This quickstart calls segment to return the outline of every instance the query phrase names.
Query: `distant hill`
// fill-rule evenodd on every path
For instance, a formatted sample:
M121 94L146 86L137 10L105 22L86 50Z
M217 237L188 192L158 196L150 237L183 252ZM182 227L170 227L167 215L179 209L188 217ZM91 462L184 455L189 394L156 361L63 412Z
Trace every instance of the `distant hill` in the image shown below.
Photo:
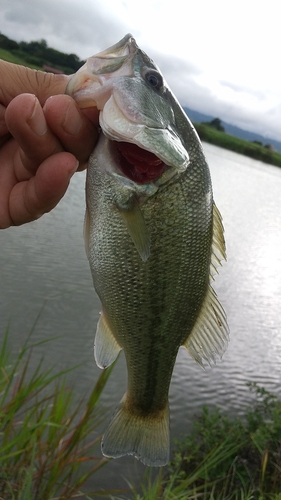
M226 133L239 138L249 141L258 141L264 144L270 144L277 150L275 151L281 152L281 142L277 141L273 139L264 137L259 134L241 129L240 128L227 123L222 120L221 121ZM183 107L184 110L192 122L200 123L205 122L209 122L217 117L204 114L186 107Z

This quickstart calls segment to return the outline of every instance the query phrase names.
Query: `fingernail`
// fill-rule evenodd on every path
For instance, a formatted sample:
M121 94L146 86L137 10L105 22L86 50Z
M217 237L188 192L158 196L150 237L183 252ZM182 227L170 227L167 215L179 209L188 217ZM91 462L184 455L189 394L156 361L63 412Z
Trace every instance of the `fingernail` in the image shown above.
M34 106L33 111L30 117L27 121L27 122L34 133L40 136L43 136L47 131L47 124L44 116L43 111L37 99L35 97L34 99L35 103Z
M64 122L63 120L62 126L65 132L71 135L77 135L80 131L82 127L82 122L81 117L78 111L75 106L71 101L66 112Z

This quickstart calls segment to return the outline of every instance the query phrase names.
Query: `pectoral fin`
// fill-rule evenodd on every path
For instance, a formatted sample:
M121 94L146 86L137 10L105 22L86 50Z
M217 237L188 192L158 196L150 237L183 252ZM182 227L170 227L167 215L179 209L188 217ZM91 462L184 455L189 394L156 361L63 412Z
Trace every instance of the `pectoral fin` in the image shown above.
M95 339L94 352L96 363L102 369L107 367L113 363L117 357L119 353L122 348L121 347L116 340L107 322L103 312L102 312L99 320L97 326L96 335Z
M132 199L129 208L123 208L118 205L118 209L124 220L126 224L129 233L142 260L145 262L148 258L150 254L150 235L147 227L141 210L138 203L136 199Z

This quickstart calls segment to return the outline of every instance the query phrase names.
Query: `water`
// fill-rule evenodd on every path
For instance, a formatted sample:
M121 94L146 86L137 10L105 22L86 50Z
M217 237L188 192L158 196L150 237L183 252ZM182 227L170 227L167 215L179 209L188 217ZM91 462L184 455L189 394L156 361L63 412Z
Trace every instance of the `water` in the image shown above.
M228 259L216 280L215 288L227 313L231 336L229 347L222 361L204 371L192 360L184 350L180 350L172 379L170 394L172 440L178 438L190 429L192 418L203 404L218 405L230 414L241 414L251 399L246 382L257 382L281 397L281 216L281 170L211 145L204 145L212 176L215 200L223 216ZM33 336L34 341L60 335L57 339L34 350L33 362L36 366L43 353L46 366L54 366L58 370L82 363L81 367L68 376L78 396L88 395L99 373L93 358L93 341L100 305L94 291L83 244L82 231L84 212L84 188L85 174L75 175L67 194L56 209L38 221L18 228L12 228L0 232L1 264L0 273L0 332L4 332L10 320L9 343L15 353L19 349L40 314ZM112 462L101 471L98 478L94 477L90 487L126 486L122 476L131 472L142 474L143 468L132 458L126 457ZM124 358L122 354L102 397L102 403L107 419L109 410L122 398L126 385L126 374Z

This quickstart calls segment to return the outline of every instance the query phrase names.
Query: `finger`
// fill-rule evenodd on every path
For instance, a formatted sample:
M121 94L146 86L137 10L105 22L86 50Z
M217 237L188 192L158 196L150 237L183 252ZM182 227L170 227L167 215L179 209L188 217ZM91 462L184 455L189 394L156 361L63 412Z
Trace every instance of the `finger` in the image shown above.
M5 118L7 126L10 132L16 140L21 149L21 162L17 162L16 169L16 177L20 180L26 179L26 170L33 176L39 165L47 158L51 155L63 151L63 148L59 140L49 128L45 119L43 111L36 97L31 94L21 94L12 100L6 110Z
M65 75L48 73L35 70L15 64L10 63L0 59L0 71L1 77L0 98L0 102L6 106L11 102L13 98L22 93L31 93L36 95L42 106L47 98L52 95L64 93L69 77Z
M58 95L49 98L46 102L44 108L45 115L48 125L54 133L59 139L64 149L74 154L80 163L80 169L85 167L89 156L93 150L98 136L98 118L99 112L97 108L93 108L90 119L84 114L73 99L67 95Z
M54 208L58 203L65 193L69 184L70 179L78 167L78 161L74 156L66 152L62 152L47 158L40 166L37 171L35 176L26 181L16 184L11 193L9 203L10 225L20 225L37 219Z
M6 107L1 104L0 105L0 137L5 136L8 132L7 126L6 124L5 117Z
M6 107L0 104L0 147L6 142L10 135L7 127L5 119L5 115Z

